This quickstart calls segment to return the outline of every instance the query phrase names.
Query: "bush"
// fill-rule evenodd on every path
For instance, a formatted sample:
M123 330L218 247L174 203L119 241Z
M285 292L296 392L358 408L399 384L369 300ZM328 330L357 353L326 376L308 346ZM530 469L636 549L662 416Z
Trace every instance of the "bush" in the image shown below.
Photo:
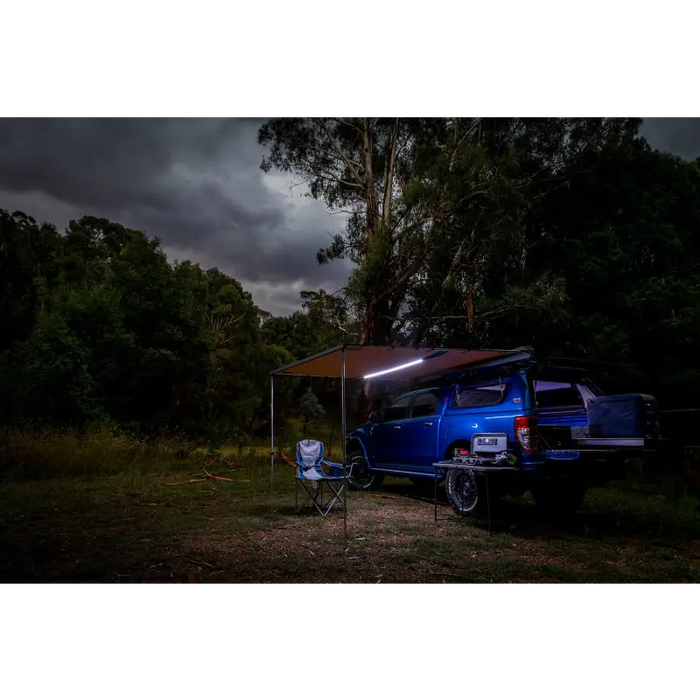
M146 473L170 470L170 462L177 462L177 452L180 445L176 443L146 443L110 425L92 424L82 434L70 429L23 431L11 428L5 429L0 442L0 478L5 482L67 477L96 478L130 471L136 473Z

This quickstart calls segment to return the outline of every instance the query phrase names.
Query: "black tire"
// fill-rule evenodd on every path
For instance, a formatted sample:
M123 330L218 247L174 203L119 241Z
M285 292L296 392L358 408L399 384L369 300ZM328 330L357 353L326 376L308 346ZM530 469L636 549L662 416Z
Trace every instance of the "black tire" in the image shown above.
M587 485L579 481L562 479L542 483L532 487L531 492L536 504L541 508L549 513L556 515L566 515L578 510L582 507L587 489Z
M480 517L487 512L486 494L484 478L470 469L449 469L446 478L446 489L448 498L456 514Z
M358 491L368 491L380 487L383 481L384 475L371 470L363 451L357 448L350 451L348 455L348 461L353 465L350 480L351 485Z

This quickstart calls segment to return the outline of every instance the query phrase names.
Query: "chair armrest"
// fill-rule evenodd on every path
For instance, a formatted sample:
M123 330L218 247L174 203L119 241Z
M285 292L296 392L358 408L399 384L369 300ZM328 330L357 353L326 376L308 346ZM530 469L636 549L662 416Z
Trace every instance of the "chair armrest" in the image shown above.
M329 462L325 460L321 463L330 467L332 478L343 478L343 465L341 464ZM345 467L345 475L348 479L351 476L353 467L355 465L350 465Z

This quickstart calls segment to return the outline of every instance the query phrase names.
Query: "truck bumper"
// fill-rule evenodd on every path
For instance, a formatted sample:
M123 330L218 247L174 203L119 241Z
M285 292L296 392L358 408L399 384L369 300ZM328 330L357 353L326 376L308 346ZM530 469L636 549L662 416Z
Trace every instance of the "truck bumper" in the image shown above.
M595 453L604 454L622 451L626 452L645 451L658 451L662 450L668 446L669 441L662 439L632 438L589 438L574 438L572 441L574 449L589 453Z

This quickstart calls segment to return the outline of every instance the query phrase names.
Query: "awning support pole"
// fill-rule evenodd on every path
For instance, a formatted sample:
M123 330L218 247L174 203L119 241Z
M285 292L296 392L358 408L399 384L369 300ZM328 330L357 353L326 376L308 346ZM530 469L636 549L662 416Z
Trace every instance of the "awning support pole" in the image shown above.
M270 428L271 432L270 455L270 465L271 469L270 484L270 506L273 511L273 499L274 477L274 375L271 375L271 424Z
M343 499L344 511L344 551L347 555L348 550L347 527L347 503L349 491L347 480L347 465L346 442L347 425L346 408L346 349L344 344L341 350L341 426L342 432L341 436L342 444L343 468L343 480L345 491L345 498Z

